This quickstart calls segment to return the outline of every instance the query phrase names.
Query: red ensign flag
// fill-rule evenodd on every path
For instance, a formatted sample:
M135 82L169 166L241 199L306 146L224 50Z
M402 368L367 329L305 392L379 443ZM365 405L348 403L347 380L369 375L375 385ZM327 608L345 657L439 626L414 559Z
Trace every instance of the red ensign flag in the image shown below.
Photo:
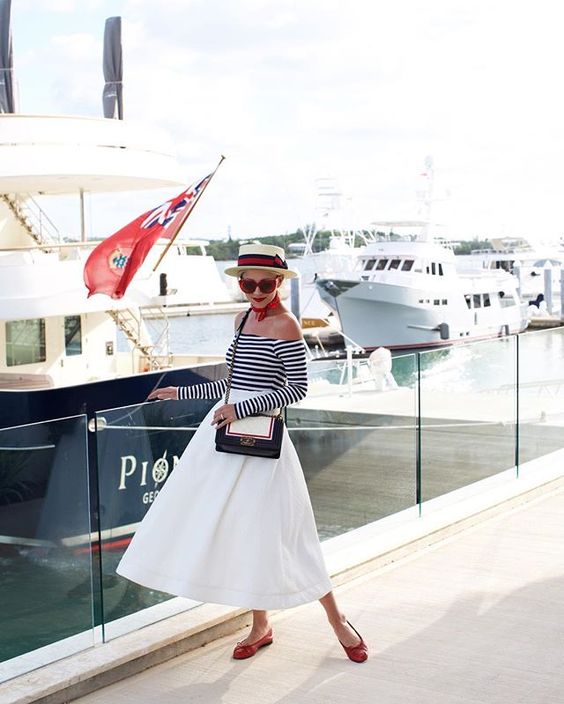
M90 254L84 267L84 281L90 296L96 293L103 293L115 299L122 298L134 275L143 263L151 248L159 238L164 237L172 240L176 235L210 180L213 174L210 174L177 196L154 209L145 213L99 244Z

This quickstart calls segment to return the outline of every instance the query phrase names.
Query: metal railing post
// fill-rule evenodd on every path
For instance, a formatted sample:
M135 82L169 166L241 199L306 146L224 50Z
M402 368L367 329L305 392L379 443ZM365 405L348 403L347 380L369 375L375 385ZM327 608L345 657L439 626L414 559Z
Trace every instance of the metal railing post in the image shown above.
M416 387L416 502L418 507L419 517L422 513L422 429L421 406L421 352L416 352L416 370L417 374Z

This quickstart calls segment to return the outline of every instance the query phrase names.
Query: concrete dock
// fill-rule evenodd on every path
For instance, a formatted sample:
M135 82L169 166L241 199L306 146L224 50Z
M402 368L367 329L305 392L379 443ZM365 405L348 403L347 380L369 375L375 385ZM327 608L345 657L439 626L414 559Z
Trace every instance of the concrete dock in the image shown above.
M562 486L477 524L337 588L337 595L342 608L370 645L370 661L360 665L348 661L325 621L321 607L315 603L274 615L272 619L276 642L249 660L238 662L231 659L233 644L245 636L246 630L216 641L76 700L82 704L179 703L232 704L336 704L348 702L391 704L408 701L417 704L560 704L564 698L564 520L564 490Z

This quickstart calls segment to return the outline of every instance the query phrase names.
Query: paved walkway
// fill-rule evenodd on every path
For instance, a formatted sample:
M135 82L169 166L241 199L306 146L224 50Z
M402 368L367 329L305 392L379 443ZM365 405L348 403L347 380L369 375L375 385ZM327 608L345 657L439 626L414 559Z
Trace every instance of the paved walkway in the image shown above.
M350 662L328 628L318 603L273 615L275 643L247 661L233 661L230 656L234 642L245 635L222 639L77 700L83 704L254 704L397 704L562 704L564 700L564 489L510 511L338 589L339 603L372 648L369 662L360 665Z

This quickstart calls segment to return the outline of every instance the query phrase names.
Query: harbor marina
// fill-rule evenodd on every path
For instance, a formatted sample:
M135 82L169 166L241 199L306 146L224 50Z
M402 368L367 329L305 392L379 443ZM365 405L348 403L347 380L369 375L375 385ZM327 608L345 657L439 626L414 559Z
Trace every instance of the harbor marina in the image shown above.
M226 376L223 353L233 335L233 317L244 305L224 281L203 240L177 239L157 268L168 240L157 241L122 299L86 294L82 273L93 247L110 232L96 232L96 241L88 241L90 194L124 194L166 187L177 193L188 184L169 138L154 129L124 121L117 34L106 36L104 64L114 63L114 77L105 76L104 119L13 114L11 50L9 1L2 1L6 46L5 97L0 118L0 594L4 607L0 623L0 702L65 701L180 651L179 641L203 645L249 615L175 598L122 579L114 569L141 520L162 489L214 401L145 402L155 387L197 384ZM557 276L534 263L530 278L523 265L511 277L504 264L461 273L449 248L422 240L380 240L374 227L358 249L354 230L347 230L345 245L307 258L309 245L294 247L303 273L302 306L296 306L296 289L285 291L297 316L323 322L332 308L332 323L323 327L344 348L326 356L322 334L312 332L309 396L287 410L287 428L300 457L332 577L338 586L380 560L392 562L415 542L429 545L441 524L445 535L503 503L491 487L505 490L504 501L562 479L564 407L564 338L562 329L524 333L531 313L525 284L544 282L547 314L552 315ZM167 90L166 64L175 51L164 56L164 89L153 112L175 129L183 152L198 161L229 134L201 116L213 114L198 97L205 57L188 56L196 89L189 121L166 111L179 91ZM261 113L254 110L249 133L237 129L237 100L229 146L238 157L250 156L220 207L229 218L235 190L249 200L268 197L268 188L249 177L268 153L275 163L282 151L261 149ZM74 232L62 231L48 216L42 199L72 194L79 224ZM58 21L53 53L68 55L93 48L81 32L66 42L72 12ZM304 184L302 167L283 169L284 186L273 190L289 218L302 212L287 183ZM334 664L324 651L319 669L303 690L322 698L319 677L332 688L346 662ZM392 146L394 170L363 182L392 196L395 168L409 157ZM425 159L423 206L429 208L423 226L428 231L433 190L433 159ZM482 600L476 609L462 609L462 627L472 621L485 639L493 621L473 620L488 604ZM56 100L84 109L89 71L79 70L80 90ZM341 195L327 179L319 185L329 203L321 219L328 225L330 210ZM194 684L173 693L211 696L195 668ZM173 614L195 618L180 636L168 619ZM219 699L235 683L226 669L216 684ZM367 146L380 130L356 130L367 140L356 163L366 162ZM147 632L161 619L163 637L154 650ZM117 268L125 267L126 255L117 249L105 259ZM416 623L422 603L416 600L403 611ZM273 227L276 208L266 204L264 227ZM362 597L386 605L367 590L353 608L362 610ZM437 641L458 645L444 628ZM431 572L431 584L444 582L444 572ZM285 19L271 30L287 32L292 26ZM151 28L140 15L137 34ZM111 18L106 27L120 28L120 18ZM438 622L433 601L428 623ZM382 665L386 645L372 662ZM58 676L48 666L60 659ZM276 145L291 143L276 133ZM347 145L349 167L356 162ZM222 66L216 50L213 65Z
M147 316L148 294L138 285L120 303L94 297L86 304L80 295L81 273L89 243L30 242L31 234L18 228L11 217L2 258L6 272L2 330L12 328L3 342L16 364L7 365L0 395L0 456L2 484L0 498L0 558L5 579L1 596L7 606L2 625L2 678L8 679L58 657L122 634L131 616L151 620L151 608L161 605L165 615L170 596L128 583L113 571L138 524L211 404L190 402L142 403L155 386L195 383L224 375L222 355L206 356L226 347L233 334L233 314L172 318L169 329L171 348L158 352L148 318L167 322L158 309ZM346 360L328 360L329 370L311 363L311 393L304 403L288 410L288 429L300 455L322 538L328 541L474 483L561 448L559 384L563 354L560 330L543 332L537 348L521 347L519 383L524 384L539 354L552 378L531 378L532 392L546 386L557 393L552 400L516 397L517 339L513 336L487 343L392 359L391 376L398 388L374 378L369 359L350 370ZM464 355L469 349L480 362L478 372ZM168 302L173 283L168 279L160 303ZM83 364L88 351L88 365L104 361L105 367L93 369ZM184 603L180 608L194 608L198 604Z

